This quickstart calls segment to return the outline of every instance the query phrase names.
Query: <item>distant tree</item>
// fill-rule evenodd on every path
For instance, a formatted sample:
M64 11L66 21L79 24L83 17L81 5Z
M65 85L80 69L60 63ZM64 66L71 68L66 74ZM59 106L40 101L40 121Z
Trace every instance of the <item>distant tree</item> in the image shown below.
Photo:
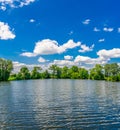
M68 71L70 69L66 66L64 66L61 70L61 78L65 79L69 78L69 76Z
M79 68L77 66L73 66L69 69L68 74L69 72L69 77L72 79L78 79L79 77L79 70L78 72Z
M50 77L50 73L47 71L49 70L45 70L42 74L42 78L45 79L49 79Z
M117 63L114 63L110 64L106 64L104 67L105 74L105 78L106 80L115 81L120 81L120 77L119 79L120 75L120 68L118 64Z
M82 79L88 79L89 75L88 70L87 70L84 68L79 68L79 78Z
M60 78L61 76L61 68L56 65L52 65L52 67L51 65L49 69L53 72L51 72L51 78Z
M0 81L7 81L13 68L13 66L12 61L3 59L1 57L0 62Z
M96 64L95 67L90 70L90 79L97 80L103 80L104 78L103 68L100 64Z
M21 68L19 73L17 75L17 79L20 80L30 79L30 74L29 69L25 66Z
M43 70L42 69L41 67L34 67L32 71L31 72L31 79L39 79L41 76L39 71Z

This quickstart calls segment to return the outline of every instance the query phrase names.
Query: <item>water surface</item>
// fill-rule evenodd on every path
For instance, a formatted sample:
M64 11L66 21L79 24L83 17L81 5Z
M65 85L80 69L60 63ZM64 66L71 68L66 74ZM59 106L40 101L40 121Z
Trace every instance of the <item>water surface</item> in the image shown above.
M47 130L51 129L60 130L74 129L89 130L119 130L120 126L120 83L116 83L103 81L79 80L52 80L36 80L20 81L4 82L0 82L0 130L39 130L43 129Z

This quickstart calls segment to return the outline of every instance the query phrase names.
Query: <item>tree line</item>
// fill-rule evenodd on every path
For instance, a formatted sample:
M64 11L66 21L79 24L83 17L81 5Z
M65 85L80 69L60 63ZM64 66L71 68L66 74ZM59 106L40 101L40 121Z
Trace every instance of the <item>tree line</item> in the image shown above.
M99 80L116 81L120 81L120 66L116 63L106 64L103 66L99 64L96 64L92 69L88 70L84 68L79 68L78 66L74 66L70 67L70 68L66 66L62 67L60 67L56 65L52 65L46 70L42 70L42 68L41 67L37 67L35 66L31 72L26 66L25 66L21 68L19 72L15 74L11 73L13 68L13 66L12 61L7 60L3 59L0 59L0 81L15 80L19 80L36 79L51 79L49 78L56 79L84 79Z

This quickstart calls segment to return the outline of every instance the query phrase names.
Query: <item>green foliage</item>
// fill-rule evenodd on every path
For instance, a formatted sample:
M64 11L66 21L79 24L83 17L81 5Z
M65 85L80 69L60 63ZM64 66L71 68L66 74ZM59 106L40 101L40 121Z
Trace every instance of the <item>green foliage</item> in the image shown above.
M14 80L18 80L35 79L47 79L52 78L61 79L59 78L66 79L86 79L99 80L116 81L120 81L120 67L117 63L107 64L104 67L99 64L96 64L94 68L93 68L89 71L84 68L80 68L77 66L73 66L70 68L69 68L66 66L65 66L62 68L61 68L56 65L51 65L49 68L49 70L42 71L42 68L40 67L34 67L32 71L30 72L28 68L26 66L22 67L18 73L16 74L11 74L13 67L12 61L3 59L0 59L0 81Z
M110 64L106 64L104 67L105 75L105 79L109 81L120 81L120 68L118 64L117 63L114 63Z
M88 71L87 70L83 68L79 68L79 78L82 79L88 79L89 75Z
M61 78L65 79L69 78L69 76L68 71L70 69L66 66L64 66L61 70Z
M31 79L39 79L40 77L41 76L39 71L43 70L42 69L41 67L34 67L32 71L31 72Z
M52 67L51 65L49 69L53 72L51 72L51 78L60 78L61 76L61 68L56 65L52 65Z
M90 70L90 79L97 80L103 80L104 79L103 68L100 64L96 64L95 67Z
M42 79L49 79L50 77L50 72L49 74L48 70L45 70L42 74Z
M8 80L10 81L15 80L17 80L17 75L15 74L11 74Z
M13 68L13 66L12 61L3 59L0 59L0 81L7 81Z
M17 75L17 79L19 80L23 80L30 79L30 74L28 68L25 66L21 68L19 73Z

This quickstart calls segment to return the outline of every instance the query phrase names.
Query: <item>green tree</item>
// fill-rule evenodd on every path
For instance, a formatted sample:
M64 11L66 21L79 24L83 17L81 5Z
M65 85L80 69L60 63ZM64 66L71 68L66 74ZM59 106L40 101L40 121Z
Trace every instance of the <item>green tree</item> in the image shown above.
M20 80L30 79L30 74L29 69L25 66L21 68L19 73L17 75L17 79Z
M64 66L61 70L61 78L65 79L68 78L69 78L69 76L68 72L69 68L66 66Z
M120 73L120 68L118 64L117 63L113 63L111 64L107 64L104 66L105 74L105 79L111 81L120 81L119 79L120 79L119 77Z
M79 78L82 79L88 79L89 75L88 71L84 68L79 68Z
M42 78L45 79L49 79L50 77L50 73L47 71L49 70L45 70L42 74Z
M7 81L13 68L13 66L12 61L3 59L1 57L0 62L0 81Z
M52 65L52 67L51 65L49 69L51 70L51 78L60 78L61 76L61 68L56 65Z
M90 79L97 80L103 80L104 78L103 68L100 64L96 64L95 67L90 70Z
M38 72L42 70L42 68L40 67L34 67L32 71L31 72L31 79L38 79L42 76L40 76L40 72Z
M78 79L79 77L79 70L78 72L79 68L76 66L72 66L69 70L68 72L69 76L69 78L74 79Z

